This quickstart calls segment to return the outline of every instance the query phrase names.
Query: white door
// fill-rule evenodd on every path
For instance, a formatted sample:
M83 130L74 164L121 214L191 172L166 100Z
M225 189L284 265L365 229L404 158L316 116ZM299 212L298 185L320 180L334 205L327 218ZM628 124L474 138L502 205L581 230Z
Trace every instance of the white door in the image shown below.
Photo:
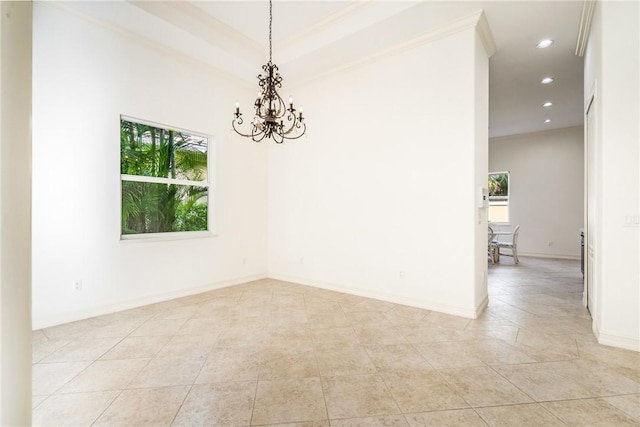
M587 107L585 118L585 140L586 144L585 193L586 214L585 247L585 294L584 298L588 309L593 317L594 316L595 300L596 295L594 290L597 289L597 280L595 258L597 231L596 223L597 219L597 197L598 157L599 142L597 137L596 120L596 106L593 95Z

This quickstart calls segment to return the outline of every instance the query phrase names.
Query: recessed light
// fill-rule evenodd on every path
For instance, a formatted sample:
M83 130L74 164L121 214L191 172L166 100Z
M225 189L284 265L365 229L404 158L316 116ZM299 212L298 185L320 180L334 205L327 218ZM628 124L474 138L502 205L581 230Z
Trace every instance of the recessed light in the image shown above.
M544 123L550 123L551 121L551 119L546 119L545 118Z
M541 80L541 84L549 84L553 82L554 80L554 79L550 77L546 77Z
M546 102L541 106L545 107L549 107L553 105L553 103L548 101L549 102Z
M541 40L537 45L537 48L546 48L550 46L554 43L554 41L550 39L543 39L545 40Z

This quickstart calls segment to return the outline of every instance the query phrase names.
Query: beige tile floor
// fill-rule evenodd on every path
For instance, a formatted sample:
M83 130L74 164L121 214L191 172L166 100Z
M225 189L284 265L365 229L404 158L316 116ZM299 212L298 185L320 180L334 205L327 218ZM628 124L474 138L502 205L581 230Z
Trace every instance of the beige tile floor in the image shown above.
M284 425L293 426L615 426L640 425L640 353L597 345L591 332L589 314L581 307L582 285L578 262L524 258L517 267L509 260L489 268L490 305L480 319L474 320L268 279L41 330L33 332L33 425L95 426L214 426Z

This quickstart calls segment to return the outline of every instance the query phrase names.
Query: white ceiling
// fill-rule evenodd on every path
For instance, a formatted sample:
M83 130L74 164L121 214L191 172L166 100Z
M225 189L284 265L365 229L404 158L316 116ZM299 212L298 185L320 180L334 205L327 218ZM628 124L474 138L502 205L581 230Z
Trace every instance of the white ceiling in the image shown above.
M371 0L349 1L295 1L273 0L273 60L280 68L285 87L312 83L313 79L384 50L433 31L437 28L483 9L486 15L497 49L490 61L490 136L500 136L581 125L583 100L582 58L574 55L582 7L582 1L390 1ZM182 58L251 85L255 85L260 68L268 60L268 1L163 1L99 2L68 2L60 5ZM551 38L556 42L548 49L537 49L536 44L543 38ZM552 85L544 86L539 82L545 75L556 78ZM543 109L542 104L550 99L555 105Z

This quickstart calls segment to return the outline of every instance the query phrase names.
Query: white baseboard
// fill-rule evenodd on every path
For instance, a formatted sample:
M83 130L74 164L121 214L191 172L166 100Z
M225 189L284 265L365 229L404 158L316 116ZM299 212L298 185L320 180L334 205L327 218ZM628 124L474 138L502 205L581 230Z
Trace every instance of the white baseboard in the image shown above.
M139 307L146 305L157 303L219 289L261 279L267 278L266 273L258 274L220 281L201 286L162 293L104 305L90 308L85 310L79 310L58 315L32 319L32 329L36 330L107 314Z
M398 304L459 316L472 319L477 318L482 312L488 301L488 297L476 308L469 308L454 306L426 300L419 300L384 292L379 292L331 283L322 282L310 279L273 273L269 273L267 277L271 278L338 292L375 299Z
M633 351L640 352L640 339L636 337L632 337L622 336L604 331L599 330L597 326L596 322L592 322L592 329L596 338L598 343L603 345L620 348Z
M487 292L482 300L476 309L476 312L474 317L472 318L477 319L482 314L487 307L489 303L489 297Z
M378 292L330 283L321 282L305 278L278 274L269 274L263 273L215 282L207 285L184 289L132 299L90 308L85 310L79 310L59 315L34 318L32 322L32 329L36 330L116 312L206 292L265 278L271 278L334 291L365 297L423 309L474 319L481 315L488 304L488 295L485 295L478 307L470 308L449 305L427 300L419 300L384 292Z
M269 274L263 273L220 281L201 286L173 291L119 302L49 317L34 318L32 322L32 329L36 330L107 314L130 309L223 288L261 279L272 278L328 290L340 292L404 305L473 319L478 318L488 305L489 300L486 294L476 309L454 306L426 300L418 300L385 292L380 292L312 280L304 278L278 274ZM640 338L623 336L598 329L596 322L593 322L592 329L599 344L640 352Z
M557 259L576 260L578 261L582 258L578 255L572 255L552 254L540 253L526 252L522 252L518 251L518 256L521 257L548 258L546 259Z

